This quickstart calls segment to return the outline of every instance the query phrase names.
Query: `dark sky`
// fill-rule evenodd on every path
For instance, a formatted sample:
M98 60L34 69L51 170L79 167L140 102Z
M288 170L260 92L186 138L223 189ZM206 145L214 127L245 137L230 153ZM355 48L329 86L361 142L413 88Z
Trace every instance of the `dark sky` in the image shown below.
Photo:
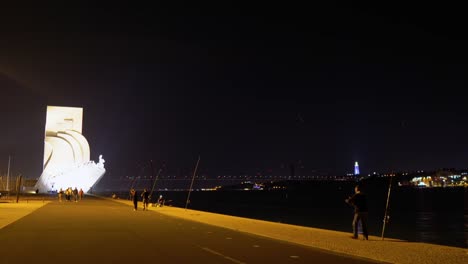
M297 164L299 174L310 175L317 172L344 174L352 171L354 161L358 160L364 173L376 171L430 169L444 167L465 168L468 160L468 125L466 97L467 61L466 17L461 6L411 5L395 2L391 5L375 4L371 6L328 1L307 6L287 2L262 4L221 3L217 5L179 4L170 6L165 1L154 5L70 6L1 7L0 16L0 122L0 172L5 172L9 153L14 155L13 171L31 178L40 176L42 167L43 139L46 105L84 107L84 134L90 143L93 160L103 153L109 177L132 175L140 164L150 159L158 166L165 162L167 173L190 173L201 154L201 171L211 176L263 173L285 174L290 163Z

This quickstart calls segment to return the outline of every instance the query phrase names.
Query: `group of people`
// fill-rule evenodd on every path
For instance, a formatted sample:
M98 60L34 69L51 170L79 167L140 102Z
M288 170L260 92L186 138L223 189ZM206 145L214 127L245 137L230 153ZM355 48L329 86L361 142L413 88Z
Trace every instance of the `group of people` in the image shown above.
M141 198L143 205L143 210L148 210L148 208L151 196L147 189L145 188L141 194L142 195L139 195L137 191L133 188L130 191L130 195L132 202L133 200L134 207L134 211L137 211L138 207L138 201L140 197L142 197ZM162 195L160 195L158 201L157 206L162 207L164 204L164 200Z
M62 202L63 196L64 194L65 196L66 201L72 201L78 202L78 200L82 200L84 195L84 191L80 188L79 192L78 189L76 187L73 189L70 187L65 190L64 192L62 188L61 187L58 193L58 196L59 202Z
M362 191L362 187L358 184L355 188L355 194L345 199L345 202L353 206L354 208L354 217L352 222L353 232L352 238L357 240L358 236L358 228L360 223L362 228L362 232L365 240L368 240L368 236L367 221L368 215L367 200L366 196ZM138 193L133 187L130 191L130 197L133 202L134 206L134 211L137 211L138 207L138 201L140 197L143 203L143 210L148 210L149 203L151 197L146 187L140 195ZM74 190L70 187L63 191L62 187L58 193L59 202L62 202L62 197L64 194L67 201L72 201L72 198L75 202L82 201L84 193L82 189L78 190L75 186ZM157 202L156 206L162 207L164 204L164 200L162 195L160 195ZM114 193L112 198L116 199L117 197Z
M361 225L364 240L368 240L368 232L367 225L368 213L367 200L366 196L362 191L362 186L358 185L354 188L355 194L345 199L345 202L353 206L354 208L354 217L352 222L353 234L351 238L356 239L358 238L358 228L360 223ZM140 195L133 187L130 191L130 197L133 202L134 206L134 211L138 211L138 201L140 197L143 203L143 210L148 210L148 207L151 196L147 189L144 189ZM164 204L164 200L161 194L156 205L157 206L162 207ZM112 198L116 199L115 193Z

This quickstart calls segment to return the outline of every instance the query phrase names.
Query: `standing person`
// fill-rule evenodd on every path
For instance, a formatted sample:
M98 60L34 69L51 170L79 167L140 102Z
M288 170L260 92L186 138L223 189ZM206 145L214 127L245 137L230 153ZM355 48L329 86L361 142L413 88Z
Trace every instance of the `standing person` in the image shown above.
M83 199L84 191L83 192L82 188L80 188L79 193L79 200L81 201Z
M71 188L69 186L65 192L67 202L68 201L70 201L71 192Z
M78 190L76 186L74 190L73 189L73 193L74 201L77 202L78 202Z
M136 190L132 188L130 192L130 194L131 194L134 206L134 211L137 211L138 197L137 192Z
M145 188L142 194L141 193L143 205L143 210L148 210L149 198L149 193L146 188Z
M366 195L361 191L362 186L358 185L355 188L355 194L351 197L345 200L345 202L355 207L355 211L354 216L352 224L353 228L353 234L352 238L357 240L358 236L358 225L360 221L365 241L368 240L368 233L367 226L368 212Z
M63 191L61 187L58 193L58 196L59 202L62 202L62 196L64 192Z

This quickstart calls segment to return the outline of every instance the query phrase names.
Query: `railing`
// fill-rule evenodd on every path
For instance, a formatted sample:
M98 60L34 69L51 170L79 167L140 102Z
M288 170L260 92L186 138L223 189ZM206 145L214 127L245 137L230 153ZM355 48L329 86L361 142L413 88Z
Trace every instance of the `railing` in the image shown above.
M21 203L27 202L25 203L41 201L43 202L57 200L58 198L56 194L52 195L53 194L20 194L19 197L18 202ZM12 192L8 193L3 193L2 191L2 194L0 198L0 203L16 203L17 199L16 193Z

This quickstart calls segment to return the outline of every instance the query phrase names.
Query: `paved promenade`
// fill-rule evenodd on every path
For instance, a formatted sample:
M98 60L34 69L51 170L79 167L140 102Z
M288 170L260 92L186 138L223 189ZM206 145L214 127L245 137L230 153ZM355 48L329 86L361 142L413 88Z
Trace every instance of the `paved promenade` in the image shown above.
M20 203L16 203L8 202L4 200L0 200L0 229L14 222L19 219L24 217L29 214L45 205L50 202L37 201L25 202L21 201Z
M305 227L271 222L205 212L173 207L150 207L150 209L165 215L176 217L223 227L238 231L290 242L343 254L356 256L384 262L397 263L406 263L410 264L417 263L468 263L468 249L459 248L423 243L409 242L396 239L385 239L383 242L380 237L370 236L368 241L351 239L351 233L347 233L329 230ZM116 201L130 205L130 201L122 200L114 200Z
M49 262L64 261L68 263L126 263L136 261L149 261L159 263L344 263L371 263L375 261L398 263L468 263L468 254L466 249L400 241L396 240L384 241L372 236L370 241L352 240L347 233L316 229L235 217L170 207L150 207L150 211L133 211L129 201L88 197L79 203L69 202L54 202L0 203L0 264L51 261Z

